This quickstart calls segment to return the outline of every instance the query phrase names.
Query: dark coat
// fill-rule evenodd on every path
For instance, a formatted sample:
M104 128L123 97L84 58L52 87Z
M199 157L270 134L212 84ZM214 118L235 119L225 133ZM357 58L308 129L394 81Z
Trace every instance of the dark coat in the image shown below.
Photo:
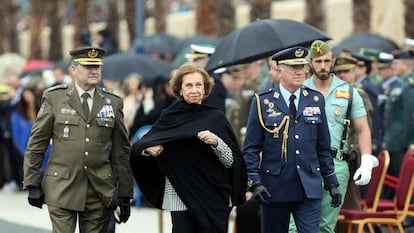
M229 207L229 196L234 206L244 202L247 182L246 170L237 141L230 125L222 112L216 108L208 105L188 104L183 101L179 101L163 111L162 115L147 134L133 145L131 153L131 163L135 178L144 197L154 206L161 209L164 192L165 176L169 179L180 198L185 204L203 231L207 233L222 232L220 226L227 225L227 219ZM199 131L207 129L219 136L232 150L234 159L233 167L228 169L223 166L209 145L204 144L196 137ZM162 154L155 158L151 156L141 156L142 151L147 147L161 144L165 147Z

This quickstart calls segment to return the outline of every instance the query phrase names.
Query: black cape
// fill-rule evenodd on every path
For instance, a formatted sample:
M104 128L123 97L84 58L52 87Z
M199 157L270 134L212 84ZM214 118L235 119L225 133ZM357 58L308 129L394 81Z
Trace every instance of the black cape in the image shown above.
M134 176L143 195L149 203L157 208L161 209L163 199L165 183L165 176L169 179L177 193L199 225L202 232L210 233L227 232L227 225L229 210L229 196L231 196L231 204L235 206L244 203L247 181L247 174L245 164L238 144L232 129L223 112L212 106L195 104L188 104L183 101L179 101L163 111L159 119L145 136L133 144L130 161ZM207 129L219 136L232 150L234 158L233 167L228 169L223 166L209 145L204 144L197 137L198 132ZM151 156L141 156L141 152L147 147L162 144L165 148L162 154L156 158Z

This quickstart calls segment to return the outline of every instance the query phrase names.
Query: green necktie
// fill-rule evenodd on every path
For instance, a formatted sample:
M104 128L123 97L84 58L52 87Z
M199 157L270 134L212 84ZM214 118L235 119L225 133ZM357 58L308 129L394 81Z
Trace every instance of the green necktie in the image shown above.
M87 100L90 96L90 94L86 92L82 94L82 98L83 100L82 104L83 110L87 119L89 118L89 115L90 111L89 106Z

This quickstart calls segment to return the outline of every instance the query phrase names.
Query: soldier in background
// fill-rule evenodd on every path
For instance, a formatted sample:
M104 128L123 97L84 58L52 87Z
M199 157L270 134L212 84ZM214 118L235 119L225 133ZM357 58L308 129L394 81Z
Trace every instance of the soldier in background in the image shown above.
M373 108L372 119L372 130L371 134L372 146L372 154L377 155L381 152L382 148L382 141L383 141L381 132L383 131L383 121L382 116L379 112L378 97L380 93L379 89L370 81L369 74L371 73L373 61L369 57L359 54L352 54L352 56L358 60L357 64L355 68L356 78L354 86L363 90L369 97Z
M369 57L372 61L371 66L371 70L368 76L372 84L380 91L381 91L382 80L378 72L379 55L381 52L380 50L371 48L360 48L359 54Z
M404 154L410 144L414 143L414 105L412 102L414 98L414 76L412 68L414 63L414 55L412 51L408 50L400 50L394 53L393 67L398 78L398 79L390 90L386 100L384 117L385 119L385 148L390 152L390 162L389 173L394 176L398 176ZM393 193L391 190L390 193L384 193L384 198L393 198Z
M353 85L355 81L356 75L355 71L355 67L357 63L357 59L353 58L350 53L346 51L342 51L339 55L335 60L335 66L334 70L336 75L341 79L351 85ZM350 158L348 162L350 177L353 177L355 170L360 166L361 156L359 147L358 136L354 128L350 127L348 142ZM357 210L361 209L360 199L361 201L360 187L353 182L349 182L342 207L342 208L347 209L353 209ZM371 121L373 109L371 102L368 95L361 89L357 88L358 93L360 94L364 104L367 113L367 117L370 127L372 126ZM347 225L343 223L338 223L335 232L340 233L347 233Z

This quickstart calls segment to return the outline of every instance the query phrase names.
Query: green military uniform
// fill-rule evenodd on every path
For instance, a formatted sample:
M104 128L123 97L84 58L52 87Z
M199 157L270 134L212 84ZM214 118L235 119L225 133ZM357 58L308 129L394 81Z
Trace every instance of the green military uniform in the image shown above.
M386 148L390 154L390 174L397 176L401 165L404 153L410 144L414 143L414 105L412 101L414 98L414 73L411 72L399 78L395 83L389 93L385 107L385 138Z
M363 117L367 114L364 107L362 99L356 89L340 79L336 75L332 74L332 81L325 97L325 108L331 139L331 148L335 157L334 161L335 173L339 182L339 190L342 194L346 193L350 177L349 171L348 162L344 160L340 152L340 147L344 126L343 122L347 111L350 95L349 88L353 88L352 103L349 119L354 119ZM327 233L333 232L339 215L340 208L333 208L330 203L331 199L330 195L327 191L323 191L322 206L320 225L320 232ZM321 41L313 41L310 52L310 58L315 58L326 54L332 51L329 45ZM312 76L306 80L303 85L311 89L317 90L314 80L316 77ZM349 153L349 148L346 142L343 149L345 153ZM296 232L291 226L289 232Z
M88 221L79 221L80 228L87 232L100 232L99 227L106 229L113 210L118 204L118 197L133 198L133 179L129 161L130 145L123 119L123 100L118 96L96 85L93 97L93 104L89 114L84 112L80 99L77 87L74 83L56 86L46 90L43 95L42 104L32 129L31 135L24 158L24 188L29 189L33 186L42 188L46 203L49 207L54 232L71 232L75 226L69 226L67 219L52 217L52 212L56 214L62 211L72 210L86 216L90 212L95 211L93 216L89 215ZM45 152L49 144L52 139L52 150L45 171L41 170ZM102 62L97 58L89 59L80 57L79 64L94 64ZM100 224L103 226L90 226L92 225Z
M244 135L243 131L247 125L247 122L249 114L252 99L255 93L260 90L262 77L259 75L254 77L247 81L243 87L239 92L235 93L234 98L235 102L233 106L229 115L229 119L235 132L238 137L240 145L242 145Z

